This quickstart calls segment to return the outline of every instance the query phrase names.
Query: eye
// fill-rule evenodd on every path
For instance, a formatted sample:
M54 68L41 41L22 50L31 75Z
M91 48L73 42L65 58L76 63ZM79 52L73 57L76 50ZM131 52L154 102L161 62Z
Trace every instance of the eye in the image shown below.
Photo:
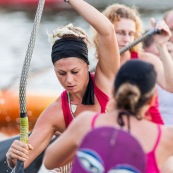
M79 73L77 72L79 71L73 71L70 73L75 74Z
M124 35L124 31L120 30L115 32L119 35Z
M134 32L130 32L129 35L129 36L134 37Z
M77 151L77 156L79 160L81 165L84 169L90 173L103 173L104 171L103 163L98 155L98 154L91 150L79 150L81 151Z
M66 75L66 73L64 72L58 72L58 74L62 76Z

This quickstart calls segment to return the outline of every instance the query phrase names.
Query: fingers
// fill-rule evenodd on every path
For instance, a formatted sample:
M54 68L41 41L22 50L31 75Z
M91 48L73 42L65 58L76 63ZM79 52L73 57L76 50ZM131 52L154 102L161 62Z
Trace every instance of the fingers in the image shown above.
M158 22L159 21L154 18L151 18L151 24L153 28L156 28Z
M31 144L28 144L28 148L29 150L33 150L33 148Z
M170 54L173 59L173 43L172 43L168 41L166 44L168 51Z
M7 157L7 159L11 159L11 160L15 159L23 161L26 161L28 158L29 150L32 150L33 148L31 144L26 144L18 140L15 140L8 151L6 155Z
M153 18L151 19L152 25L152 26L160 30L161 31L163 31L160 33L166 34L170 36L171 36L171 32L168 26L164 20L156 20Z

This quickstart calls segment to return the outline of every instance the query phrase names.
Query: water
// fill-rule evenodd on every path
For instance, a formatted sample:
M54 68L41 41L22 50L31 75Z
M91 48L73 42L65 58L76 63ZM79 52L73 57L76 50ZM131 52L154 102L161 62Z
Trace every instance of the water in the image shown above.
M18 90L20 77L25 56L30 36L32 30L35 13L35 11L15 11L3 9L0 9L0 66L0 89L9 89ZM36 43L33 55L31 62L28 80L27 85L27 92L31 90L42 90L45 92L50 92L55 91L60 93L63 89L58 82L54 73L53 68L51 61L50 55L51 51L51 46L49 42L48 43L48 38L46 33L51 31L58 26L64 25L70 23L81 27L86 30L89 36L91 37L91 33L90 26L78 15L73 11L56 11L50 12L50 11L43 14L42 19L36 41ZM158 19L162 19L162 12L155 12L153 13L148 13L142 12L141 17L145 24L145 28L148 28L150 25L150 17L152 16ZM8 138L4 134L0 134L0 140ZM91 51L89 55L92 60L93 52Z
M35 12L34 10L30 12L20 11L12 11L0 9L0 50L1 54L0 59L0 89L13 87L17 88L19 84L19 81L23 63L32 29ZM91 32L89 25L78 15L74 11L70 11L60 12L56 11L52 12L43 13L42 20L40 26L39 31L37 35L35 47L31 62L29 75L27 89L42 89L46 90L55 89L62 90L56 79L55 75L53 71L52 64L50 58L51 46L48 40L47 32L51 32L55 27L71 23L72 23L85 29L90 36ZM141 16L146 24L150 26L149 19L150 15L143 13ZM157 19L161 18L161 14L154 14ZM49 78L51 81L47 82Z
M0 88L7 88L11 86L14 87L15 84L19 85L18 79L19 79L27 48L31 32L33 25L34 15L29 13L14 11L4 11L0 10L0 50L1 54L0 61L1 59L0 68L1 71L0 76ZM70 22L74 22L77 26L80 22L80 17L72 17L68 15L64 15L61 13L56 13L55 15L49 14L49 16L43 15L42 21L40 25L40 29L38 34L34 51L30 67L31 73L29 73L28 86L26 86L30 89L47 89L45 90L53 89L57 89L58 84L55 76L52 70L52 65L50 57L51 47L50 43L48 41L47 32L51 32L55 28L60 25L66 24ZM88 27L84 21L81 25L86 29ZM44 82L49 80L48 79L52 80L49 82Z

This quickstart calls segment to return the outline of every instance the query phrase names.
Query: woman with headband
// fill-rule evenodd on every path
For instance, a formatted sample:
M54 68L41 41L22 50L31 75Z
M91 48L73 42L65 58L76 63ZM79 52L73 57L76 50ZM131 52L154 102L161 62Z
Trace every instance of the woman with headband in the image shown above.
M25 144L20 141L16 140L13 142L6 155L8 164L12 169L15 165L17 159L24 161L25 168L29 166L32 161L47 147L53 136L57 131L61 133L64 132L73 119L77 117L79 113L85 110L95 111L105 113L106 105L111 95L110 89L113 83L114 77L118 70L120 65L120 60L119 51L113 26L109 20L101 13L96 9L86 2L82 0L69 0L68 2L99 34L99 57L95 73L91 74L89 71L88 48L88 38L85 32L80 27L75 27L71 24L58 28L49 36L53 44L52 49L52 54L51 54L55 72L60 84L64 87L65 91L42 113L38 119L27 144Z
M153 65L149 63L139 60L131 60L122 65L115 79L113 91L113 97L109 103L111 108L111 112L99 114L98 112L86 111L82 113L73 121L65 132L52 144L48 147L45 154L44 163L47 168L51 169L57 166L63 166L68 160L73 160L76 152L84 136L93 129L96 129L100 127L110 127L120 129L131 134L131 135L137 139L146 154L146 163L147 161L146 173L160 173L161 170L166 160L171 156L173 156L173 127L160 125L146 120L145 115L146 110L152 105L155 100L156 94L156 84L157 76ZM88 164L91 162L91 158L85 161L85 157L81 157L77 155L74 162L75 166L77 160L81 163L80 165L90 170L94 170L96 163ZM93 142L100 150L103 149L102 145L106 142L97 143L97 137L92 140L87 142L91 144ZM103 166L105 166L105 162L104 156L101 158L99 157ZM124 155L122 147L121 149L122 153L118 152L120 154ZM137 158L131 157L132 162ZM113 165L111 158L107 158ZM109 171L114 172L112 166ZM126 142L127 147L128 149L128 140ZM95 156L88 152L88 155ZM115 134L113 138L118 138ZM130 173L134 171L126 171ZM86 172L93 172L91 171L83 171ZM114 161L118 163L118 160ZM128 151L124 148L127 153ZM121 159L121 157L116 159ZM115 146L116 148L116 141Z

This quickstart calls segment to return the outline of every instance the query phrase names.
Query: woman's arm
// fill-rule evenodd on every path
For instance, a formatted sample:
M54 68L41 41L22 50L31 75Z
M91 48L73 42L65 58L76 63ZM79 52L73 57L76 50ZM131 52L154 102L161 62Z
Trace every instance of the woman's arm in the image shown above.
M17 140L13 142L6 155L8 164L12 169L16 164L17 159L20 160L24 161L24 167L27 168L34 159L45 149L51 140L56 131L59 130L59 132L62 128L61 127L64 121L63 116L62 118L60 114L58 117L58 110L60 110L60 106L58 107L55 103L50 106L40 115L32 132L32 133L29 138L28 144L26 144L22 142Z
M162 63L162 66L158 73L158 82L162 88L168 91L169 92L173 92L173 60L168 50L167 44L169 39L171 35L170 29L164 21L160 21L155 24L155 20L153 18L152 21L153 25L156 25L156 29L157 28L162 31L161 32L160 34L155 35L154 39L155 41L155 43L160 55L160 59Z
M73 121L72 122L64 133L53 143L48 147L45 153L44 162L45 167L48 169L52 169L63 166L73 160L76 151L84 136L91 128L91 121L93 117L94 113L95 112L93 112L86 111L78 115L77 118Z
M116 73L119 68L120 64L120 57L114 27L107 17L105 16L100 12L92 6L86 2L82 0L69 0L69 2L74 9L82 16L83 16L88 23L97 31L98 35L98 44L99 58L95 73L95 81L97 85L101 89L105 91L103 92L109 92L110 94L110 88L113 82Z

